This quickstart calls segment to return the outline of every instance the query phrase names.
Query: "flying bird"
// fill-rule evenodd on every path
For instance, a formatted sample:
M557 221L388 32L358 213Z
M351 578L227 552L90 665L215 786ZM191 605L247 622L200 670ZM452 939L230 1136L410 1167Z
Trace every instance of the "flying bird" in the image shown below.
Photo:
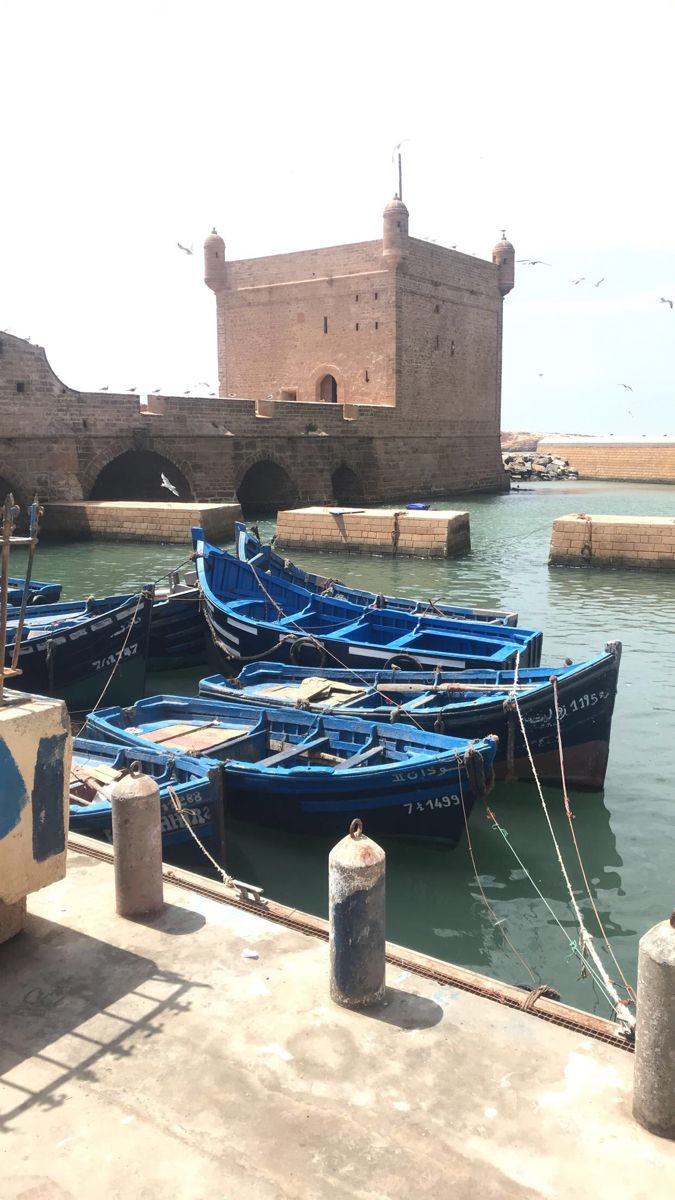
M184 392L184 396L188 396L191 395L191 389L189 389Z
M156 395L160 393L161 392L161 388L157 388L152 391L151 394L155 394Z
M603 277L594 283L594 287L598 287L605 281L605 277Z
M537 260L521 259L516 262L528 265L546 265L550 266L551 264L542 260Z
M105 392L109 390L109 385L107 385L100 387L99 391Z
M627 390L633 391L633 390L632 386L625 383L621 383L617 385Z
M127 389L128 394L129 393L136 393L137 389L135 385Z
M178 490L170 481L164 473L161 473L161 487L166 489L173 493L174 495L179 496Z
M632 419L633 417L633 415L631 410L626 410L629 416L630 415Z
M669 305L671 309L672 310L674 306L674 303L672 299L661 297L659 301L660 303L664 303Z
M182 251L188 255L193 255L193 244L189 248L177 242L177 247Z
M571 281L574 285L578 285L581 282L585 281L586 277L580 277Z

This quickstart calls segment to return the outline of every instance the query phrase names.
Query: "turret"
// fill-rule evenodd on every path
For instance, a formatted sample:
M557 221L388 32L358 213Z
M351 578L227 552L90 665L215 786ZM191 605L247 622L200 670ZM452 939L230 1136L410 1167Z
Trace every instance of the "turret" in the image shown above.
M225 242L217 233L214 226L213 232L206 239L204 245L204 277L206 285L215 292L225 287Z
M492 260L497 268L498 284L502 297L508 294L514 287L515 273L515 253L513 245L506 238L505 231L502 231L502 239L495 245L492 255Z
M396 197L386 205L383 215L383 257L394 266L401 266L408 255L408 225L409 213L403 201Z

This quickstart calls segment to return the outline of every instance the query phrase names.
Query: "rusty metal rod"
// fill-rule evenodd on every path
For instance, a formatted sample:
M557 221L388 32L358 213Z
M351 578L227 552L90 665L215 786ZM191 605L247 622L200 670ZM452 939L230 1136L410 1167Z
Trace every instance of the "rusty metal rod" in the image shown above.
M40 518L44 510L40 505L36 494L30 509L29 535L30 537L23 592L16 632L11 665L13 669L17 668L20 651L20 645L24 624L34 557L37 544Z

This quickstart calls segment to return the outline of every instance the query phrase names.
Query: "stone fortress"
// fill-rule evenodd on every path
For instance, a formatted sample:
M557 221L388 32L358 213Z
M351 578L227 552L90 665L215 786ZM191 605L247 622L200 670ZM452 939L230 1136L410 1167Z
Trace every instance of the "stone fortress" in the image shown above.
M220 397L216 399L83 393L64 385L51 370L43 350L9 334L0 335L0 490L11 488L24 504L36 489L44 501L115 500L170 500L160 486L162 471L175 483L182 501L240 501L245 513L309 503L358 503L423 498L473 490L496 491L508 487L500 452L502 305L514 282L514 249L503 237L489 262L409 236L407 206L397 197L385 206L381 240L232 262L215 230L204 243L205 280L216 296Z

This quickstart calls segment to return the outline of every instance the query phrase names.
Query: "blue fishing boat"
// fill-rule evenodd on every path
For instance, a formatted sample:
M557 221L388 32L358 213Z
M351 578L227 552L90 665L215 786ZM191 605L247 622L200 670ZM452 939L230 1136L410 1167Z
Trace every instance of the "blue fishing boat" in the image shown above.
M360 605L383 607L411 613L444 617L455 620L484 621L501 625L518 626L518 614L504 611L477 607L457 606L439 600L384 596L350 586L337 579L326 577L306 571L280 555L269 544L263 544L242 522L235 522L235 544L237 557L242 561L251 563L258 570L299 585L311 592L338 597Z
M369 667L379 666L415 670L441 665L444 669L505 668L515 665L519 656L522 665L537 665L541 657L542 632L478 622L460 621L356 604L338 598L311 593L297 585L271 575L259 576L256 568L207 543L200 528L193 531L203 610L211 633L209 660L214 669L230 674L234 662L255 658L290 661L298 665Z
M196 583L196 572L190 572L182 582L177 575L170 576L168 588L155 589L151 617L147 667L149 671L171 670L204 665L207 660L207 628L201 611L199 590ZM126 603L128 597L121 595L101 599L73 600L42 607L41 616L66 620L89 615L93 611L98 611ZM9 620L18 618L18 607L9 609Z
M63 585L57 582L41 582L31 579L28 585L28 595L27 604L32 605L37 605L55 603L59 601ZM25 587L25 578L8 577L8 605L17 606L21 605Z
M203 665L207 660L207 642L208 632L201 608L196 572L190 571L182 581L176 572L170 575L168 587L155 590L150 633L148 669L152 671L172 670Z
M90 714L86 722L89 737L120 742L137 749L151 745L180 754L204 754L222 761L224 808L228 817L279 828L337 836L344 833L353 817L361 817L368 832L376 836L395 835L441 839L454 844L459 840L474 799L490 790L496 743L490 738L473 743L392 723L381 724L278 708L263 708L202 698L158 696L141 700L129 708L112 707Z
M400 671L306 668L271 662L249 663L235 680L219 674L200 681L199 694L235 703L296 708L311 712L378 721L392 720L412 724L419 728L477 740L493 732L500 738L494 765L497 778L532 781L532 770L513 699L516 695L537 773L543 783L559 784L561 778L553 680L556 684L566 779L574 788L598 792L604 785L621 654L621 643L608 643L605 652L580 663L557 667L524 668L516 676L512 670L414 673Z
M221 764L214 760L169 754L148 746L132 747L76 737L73 744L70 784L70 831L112 841L112 804L110 796L110 787L129 774L132 763L139 762L144 774L154 778L160 789L162 845L166 848L191 840L190 832L174 807L168 793L169 786L175 791L185 816L202 841L218 836L218 811L221 804Z
M12 682L12 688L63 699L73 712L87 712L97 703L104 688L108 702L126 703L144 692L149 631L152 609L152 587L145 587L141 594L86 601L78 605L61 604L45 605L27 609L21 640L17 665L21 672ZM6 666L11 663L17 626L18 610L11 609L7 629Z

